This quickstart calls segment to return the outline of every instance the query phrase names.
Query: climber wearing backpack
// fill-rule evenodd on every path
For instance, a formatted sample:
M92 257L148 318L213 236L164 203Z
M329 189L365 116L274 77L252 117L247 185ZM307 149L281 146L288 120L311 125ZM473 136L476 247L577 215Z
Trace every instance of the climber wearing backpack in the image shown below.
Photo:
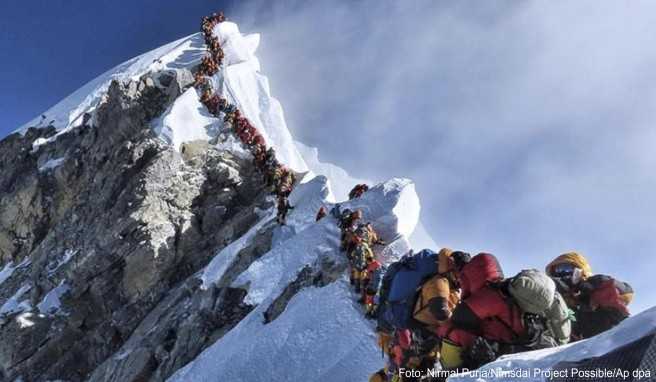
M340 245L340 249L345 251L348 255L352 250L355 242L352 236L355 230L355 226L360 219L362 219L362 211L358 209L359 210L352 211L349 209L345 209L339 216L338 221L338 225L341 230Z
M593 275L590 264L584 256L576 252L568 252L559 256L546 266L545 271L555 282L558 290L561 294L571 309L576 310L579 304L579 292L578 287L580 283Z
M633 298L633 289L629 284L615 279L607 275L597 274L583 281L579 287L580 292L579 297L579 305L576 311L576 322L574 323L573 334L575 338L580 339L589 338L612 328L631 315L629 314L628 306Z
M275 185L275 195L281 196L288 197L291 193L293 189L295 181L296 181L294 173L289 169L285 167L281 166L282 170L280 176L279 176Z
M628 305L631 301L633 296L633 291L630 285L606 275L592 275L592 270L585 257L575 252L569 252L559 256L546 266L546 271L556 283L558 289L565 298L568 305L574 312L576 318L572 330L572 341L591 337L615 326L629 316Z
M377 313L377 307L375 297L381 285L383 277L386 271L386 267L374 257L367 258L367 266L365 270L365 274L363 275L362 286L363 299L365 306L366 318L375 318Z
M349 193L349 200L352 200L358 198L362 195L367 191L369 190L369 186L366 184L357 184Z
M200 66L200 70L204 73L209 76L212 76L218 72L218 66L216 62L211 55L205 55L201 60Z
M374 258L374 253L368 244L364 242L360 242L353 247L353 248L347 255L350 261L351 275L351 283L354 287L356 293L361 293L362 281L365 275L367 266L369 261ZM360 302L365 303L361 298Z
M461 251L454 252L447 248L444 248L438 253L425 249L415 254L411 252L398 261L389 265L381 283L378 294L377 318L380 331L392 333L399 330L409 330L412 334L412 346L405 350L406 358L410 360L413 368L424 370L434 366L437 356L437 348L439 344L437 333L440 326L446 323L459 299L458 280L456 274L469 261L470 255Z
M535 270L522 271L517 276L503 281L503 273L495 257L489 254L479 254L459 273L464 301L454 309L449 326L440 328L444 336L441 351L441 362L445 368L463 367L476 368L495 359L500 355L555 346L568 342L571 330L570 313L563 299L556 290L556 285L545 273Z
M358 224L353 233L353 237L358 239L366 243L373 248L374 245L384 245L386 244L378 235L376 231L375 231L371 222Z
M290 210L294 208L290 204L287 197L285 196L279 196L277 202L277 220L278 224L283 225L287 224L286 223L286 218L289 211Z
M201 91L205 91L204 90L207 86L208 88L209 82L205 74L199 70L194 73L194 81L193 86Z
M200 99L202 104L205 105L209 112L214 115L218 113L220 102L221 104L221 99L218 95L213 93L211 89L206 88L202 94Z

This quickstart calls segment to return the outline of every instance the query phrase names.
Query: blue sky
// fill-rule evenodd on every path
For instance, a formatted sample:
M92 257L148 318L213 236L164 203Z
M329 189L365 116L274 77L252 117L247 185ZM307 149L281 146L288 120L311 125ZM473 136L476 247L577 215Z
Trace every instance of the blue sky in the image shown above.
M485 250L497 254L508 274L530 267L540 268L561 252L578 249L590 259L594 272L611 274L631 283L637 292L633 311L656 305L656 296L650 283L656 264L656 224L656 177L652 174L656 164L656 50L656 2L455 2L291 1L279 2L241 2L227 13L247 32L261 32L262 40L258 54L275 96L281 100L292 132L299 140L320 148L321 158L344 167L356 176L381 180L395 175L414 178L422 203L422 218L437 243L473 252ZM93 77L127 59L197 30L199 16L223 6L218 2L190 1L182 7L171 1L106 2L50 1L20 9L16 0L2 5L0 51L13 53L0 62L5 91L0 94L0 127L3 135L38 114Z

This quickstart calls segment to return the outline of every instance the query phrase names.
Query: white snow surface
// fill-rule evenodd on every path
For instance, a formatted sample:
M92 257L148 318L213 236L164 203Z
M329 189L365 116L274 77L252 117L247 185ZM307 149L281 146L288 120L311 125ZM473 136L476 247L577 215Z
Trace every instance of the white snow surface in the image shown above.
M52 314L56 313L60 310L61 304L60 298L71 288L67 285L63 280L59 285L47 293L39 304L37 304L37 307L40 312L46 314Z
M23 267L29 265L30 261L29 258L25 258L22 262L17 265L14 266L14 262L13 261L9 261L0 271L0 285L3 283L12 276L15 270Z
M30 127L45 127L51 124L61 133L77 126L81 123L82 115L86 112L92 112L99 103L106 92L112 80L123 81L129 79L136 79L150 71L174 70L193 66L198 64L205 52L203 37L199 32L173 42L127 61L111 69L83 86L39 116L20 127L16 132L23 133ZM56 139L55 135L52 139Z
M162 116L151 122L152 128L159 137L179 151L182 144L189 141L200 140L208 141L212 136L210 132L213 126L218 126L222 124L222 121L212 116L201 103L197 91L193 88L189 88L166 110Z
M307 166L297 149L285 122L283 110L278 100L271 96L268 78L260 73L260 65L254 53L259 43L259 35L253 35L243 36L235 23L225 22L216 26L214 32L222 44L226 59L223 68L214 78L215 88L230 102L236 105L262 135L267 144L275 148L278 160L298 172L308 171Z
M592 357L600 356L649 334L656 332L656 307L651 308L625 320L614 328L589 339L558 347L504 356L476 371L451 377L447 380L453 382L476 381L480 382L493 381L516 381L517 378L504 377L492 378L482 378L481 375L484 370L496 370L498 375L504 371L508 373L513 369L518 370L522 369L530 371L529 377L522 377L520 381L546 381L543 375L533 373L535 368L545 371L551 370L555 365L562 361L577 361Z
M260 73L260 64L255 54L260 40L257 34L243 35L234 23L224 22L213 30L224 48L225 60L220 71L210 79L216 90L238 107L276 151L278 159L302 175L302 179L288 199L294 208L289 214L287 225L275 228L271 250L250 265L232 284L248 290L245 301L256 306L239 324L173 376L170 381L213 381L220 380L251 381L292 380L337 381L366 380L368 374L383 366L383 359L375 343L373 323L366 320L344 276L327 286L304 288L293 297L284 311L272 322L264 325L263 314L289 283L307 266L317 268L326 262L345 264L345 256L338 250L340 233L334 217L328 216L318 223L313 222L317 211L323 205L331 209L337 201L344 200L354 184L363 183L336 166L319 162L317 151L295 143L287 127L281 105L271 94L268 79ZM187 69L198 64L205 51L202 35L194 34L140 56L116 67L90 82L47 111L44 118L37 117L17 131L23 133L28 126L43 127L53 124L61 133L80 126L83 113L92 113L103 98L111 80L137 79L148 71ZM361 198L341 203L340 208L362 208L365 221L370 221L389 245L376 250L382 258L392 260L411 249L407 238L417 228L420 206L413 183L406 179L393 179L375 186ZM212 117L199 101L197 92L190 88L150 125L158 136L178 151L184 142L214 139L224 128L221 119ZM221 280L241 249L248 245L256 233L275 219L275 208L261 214L261 220L245 235L216 254L207 267L198 274L204 290ZM48 293L37 307L42 314L56 313L60 307L60 298L69 288L63 283ZM13 312L33 309L22 299L27 289L21 288L1 309ZM235 140L223 140L217 146L244 154ZM33 142L33 151L57 139L56 135ZM5 266L0 275L11 275L10 266Z
M30 310L31 306L29 302L29 296L26 296L26 293L30 291L31 287L27 284L21 286L0 308L0 315L10 315L16 313Z
M366 320L344 276L323 288L305 288L293 297L282 314L270 323L264 325L263 314L270 305L306 266L318 266L322 261L345 262L345 257L338 249L340 232L334 218L330 215L318 222L313 222L317 206L323 204L333 207L326 199L331 194L326 177L319 176L297 186L290 198L295 208L290 215L288 226L275 228L289 234L269 251L256 261L233 282L233 287L241 287L249 291L244 301L257 307L234 328L190 363L171 377L169 381L287 381L292 380L337 381L366 380L368 374L384 364L374 337L373 323ZM371 221L383 238L394 244L387 247L390 257L398 257L409 249L404 237L416 223L418 212L411 210L419 205L411 180L394 179L374 187L360 199L343 203L340 208L362 208L365 221ZM247 245L254 232L261 228L257 226L239 240L219 253L208 266L201 276L204 288L221 277L240 249ZM266 222L274 217L272 213L261 220Z
M58 158L50 159L38 168L39 172L45 172L53 169L63 164L66 158L65 157L62 157Z

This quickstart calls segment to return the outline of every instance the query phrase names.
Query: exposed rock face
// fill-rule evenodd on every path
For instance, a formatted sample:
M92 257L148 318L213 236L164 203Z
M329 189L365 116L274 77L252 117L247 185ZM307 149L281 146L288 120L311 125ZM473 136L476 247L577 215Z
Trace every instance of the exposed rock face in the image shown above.
M228 287L229 279L208 290L199 290L199 281L193 276L215 253L250 229L259 218L258 212L271 207L259 175L249 161L202 143L187 143L181 154L155 137L147 123L159 115L190 85L191 73L181 70L154 75L124 84L114 82L93 117L84 118L84 125L59 134L53 128L29 129L24 136L15 133L0 142L0 270L12 268L11 274L0 285L0 381L90 380L99 381L161 381L195 357L249 313L253 307L243 303L245 291ZM251 246L243 250L233 268L242 270L271 246L271 225L264 225Z

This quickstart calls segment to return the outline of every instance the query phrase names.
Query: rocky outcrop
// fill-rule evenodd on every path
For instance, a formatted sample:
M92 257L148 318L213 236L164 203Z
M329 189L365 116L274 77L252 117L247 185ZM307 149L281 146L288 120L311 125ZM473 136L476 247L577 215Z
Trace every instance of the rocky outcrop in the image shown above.
M245 291L228 287L228 282L201 292L194 274L207 264L213 255L250 229L260 218L257 212L271 207L260 176L249 161L203 143L187 143L180 153L154 136L148 122L162 113L190 84L192 75L184 70L146 75L128 83L113 82L98 110L84 118L81 126L58 132L53 128L28 129L24 135L13 134L0 142L0 264L14 271L0 285L0 380L40 381L44 380L159 381L172 374L247 315L253 307L243 303ZM272 229L265 227L233 267L240 270L269 249Z

